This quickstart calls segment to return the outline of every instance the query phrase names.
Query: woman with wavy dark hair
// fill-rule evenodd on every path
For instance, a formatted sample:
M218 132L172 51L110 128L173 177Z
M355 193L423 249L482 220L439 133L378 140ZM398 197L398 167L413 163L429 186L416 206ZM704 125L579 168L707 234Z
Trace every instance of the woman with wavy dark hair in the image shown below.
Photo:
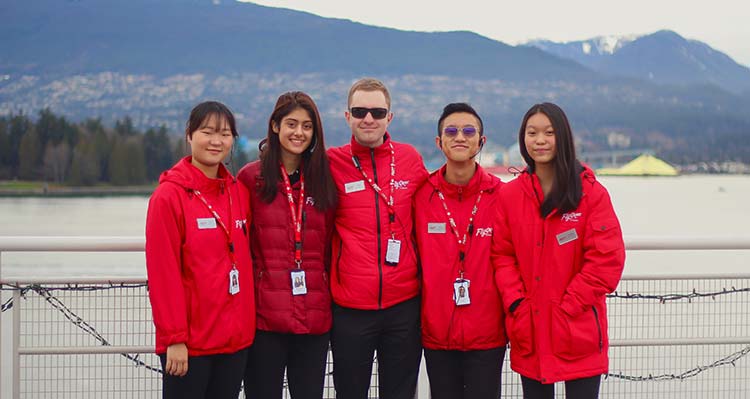
M492 258L496 282L506 308L506 329L511 345L511 368L521 375L524 398L554 398L554 382L565 381L566 397L580 399L598 398L601 374L608 372L608 342L605 295L617 288L624 265L625 253L620 225L606 189L596 180L593 171L576 159L574 142L569 122L563 110L555 104L543 103L532 106L523 118L518 137L521 154L528 166L519 176L501 188L493 237Z
M250 204L254 217L252 221L250 246L255 269L257 326L255 343L250 349L245 377L245 393L250 398L281 398L285 369L292 399L322 398L331 323L331 300L328 279L330 263L330 245L337 194L329 169L320 114L313 100L304 92L288 92L280 96L269 119L267 136L261 143L260 160L247 165L239 172L238 179L250 190Z

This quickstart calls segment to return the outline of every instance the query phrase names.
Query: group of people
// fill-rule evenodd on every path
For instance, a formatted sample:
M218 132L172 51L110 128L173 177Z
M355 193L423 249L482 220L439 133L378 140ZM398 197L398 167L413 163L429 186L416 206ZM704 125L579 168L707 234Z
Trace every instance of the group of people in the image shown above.
M616 288L623 269L625 254L621 229L607 192L589 168L577 160L570 125L562 109L551 103L534 104L523 117L517 139L527 168L506 184L475 162L487 139L481 117L468 103L448 103L438 120L435 143L445 156L445 165L429 174L419 153L410 145L394 141L388 127L393 118L390 93L381 81L365 77L351 86L344 115L352 133L350 144L326 150L321 116L312 98L303 92L282 93L272 111L258 160L243 167L235 179L223 164L238 134L232 112L220 102L203 102L192 110L184 132L191 154L163 173L149 203L146 227L146 256L150 297L156 329L156 351L162 363L164 398L236 398L243 384L246 398L281 398L286 374L292 399L322 398L329 342L333 357L333 376L337 399L367 399L376 354L380 399L414 398L423 350L432 398L499 398L504 355L510 342L511 368L521 375L524 398L553 398L555 382L564 381L567 398L597 398L601 375L609 369L605 295Z

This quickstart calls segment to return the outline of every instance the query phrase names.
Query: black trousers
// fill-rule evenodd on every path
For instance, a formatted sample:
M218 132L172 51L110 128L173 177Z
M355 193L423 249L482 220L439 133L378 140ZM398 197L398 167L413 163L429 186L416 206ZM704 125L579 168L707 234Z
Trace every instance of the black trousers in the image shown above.
M331 341L334 361L334 382L337 399L368 399L374 352L377 351L378 369L378 387L380 399L412 399L415 394L421 356L420 311L420 299L416 297L386 309L378 310L357 310L334 305L333 310L333 325Z
M329 334L316 335L279 333L257 330L254 343L249 349L247 367L245 371L244 385L246 398L251 399L282 399L284 375L286 369L291 399L322 399L323 393L327 355L329 347Z
M424 352L429 380L432 399L498 399L500 392L503 361L506 349L505 347L486 350L465 351L445 350L433 350L425 348Z
M596 374L596 376L572 380L565 381L565 390L567 399L594 399L598 398L601 376ZM554 384L543 384L536 380L521 376L524 399L554 399Z
M183 378L163 373L163 399L170 399L177 398L184 399L237 399L239 393L247 357L247 348L231 354L222 354L188 357L188 372ZM166 367L166 354L160 354L162 369Z

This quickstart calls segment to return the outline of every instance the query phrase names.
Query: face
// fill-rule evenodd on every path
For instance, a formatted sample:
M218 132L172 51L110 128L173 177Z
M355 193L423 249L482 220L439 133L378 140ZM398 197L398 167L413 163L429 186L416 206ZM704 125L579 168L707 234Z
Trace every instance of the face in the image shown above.
M208 174L216 169L222 161L230 152L233 142L233 138L231 128L225 119L211 114L201 125L198 129L192 132L188 139L191 149L193 164L203 171Z
M443 121L441 127L441 133L440 137L436 137L436 144L443 152L448 160L456 162L460 162L473 161L473 157L479 152L481 141L485 139L479 133L479 121L474 115L467 113L461 112L448 115ZM468 138L464 133L463 129L473 127L477 132ZM458 131L455 136L451 136L445 133L445 128L456 128Z
M556 155L556 149L555 132L549 119L544 113L536 113L528 119L525 129L524 141L525 147L530 156L534 161L536 165L550 165Z
M299 156L310 146L314 133L313 122L308 112L302 108L297 108L283 117L278 125L273 124L273 130L278 136L282 152L288 155Z
M384 93L380 91L364 91L358 90L353 93L351 103L349 109L345 114L346 119L350 126L353 135L356 141L360 144L367 147L374 148L383 143L383 138L386 130L393 117L393 113L387 112L386 117L381 119L375 119L371 113L367 113L363 118L357 118L351 114L350 110L355 107L374 108L383 108L388 109Z

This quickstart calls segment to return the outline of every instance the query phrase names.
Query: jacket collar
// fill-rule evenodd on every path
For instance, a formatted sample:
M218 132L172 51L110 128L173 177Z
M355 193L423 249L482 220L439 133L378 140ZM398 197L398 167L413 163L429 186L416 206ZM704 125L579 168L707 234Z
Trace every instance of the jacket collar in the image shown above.
M366 155L369 156L371 148L362 145L358 143L353 134L350 141L351 150L353 155L358 155L362 156ZM387 144L391 142L390 134L386 131L383 138L383 143L377 147L373 149L377 157L383 154L387 154L390 155L390 146Z
M209 191L222 189L230 184L233 180L232 175L223 164L219 164L218 174L218 178L209 178L199 169L191 164L192 156L187 156L183 158L174 166L169 170L162 173L159 180L160 184L166 182L171 182L179 185L188 190L192 190Z
M476 164L476 169L474 174L467 185L461 186L450 183L445 180L446 165L444 164L441 168L435 171L430 175L429 180L433 187L440 190L446 197L456 197L459 192L463 195L473 195L481 190L489 191L494 189L497 186L498 182L492 179L486 171L478 164Z

